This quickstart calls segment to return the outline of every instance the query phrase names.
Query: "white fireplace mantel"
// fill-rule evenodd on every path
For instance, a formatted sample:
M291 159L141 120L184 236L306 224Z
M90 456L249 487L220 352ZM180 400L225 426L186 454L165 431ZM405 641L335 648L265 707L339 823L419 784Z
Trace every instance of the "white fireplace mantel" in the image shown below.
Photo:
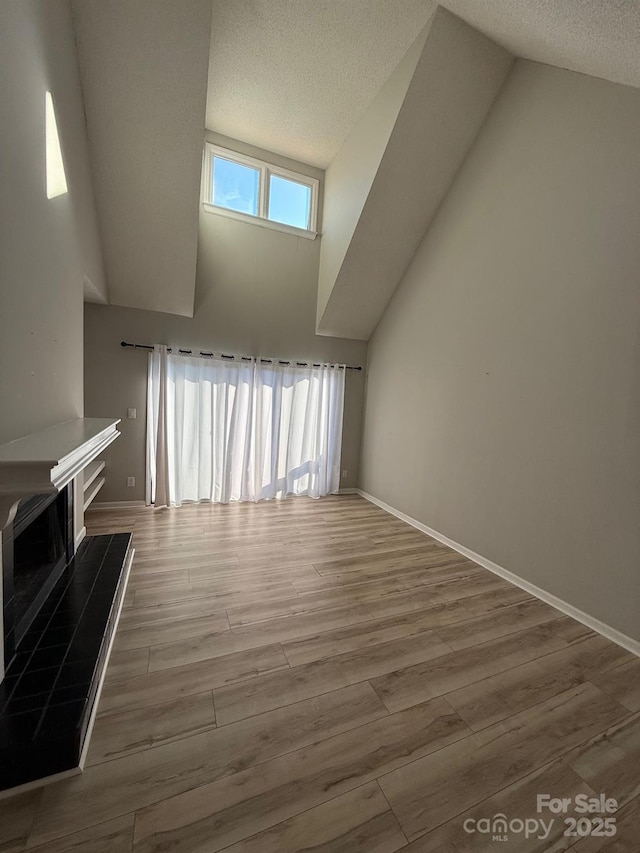
M121 434L116 428L121 419L78 418L54 426L50 428L0 446L0 531L13 520L19 501L23 498L38 494L58 492L80 474L84 468Z

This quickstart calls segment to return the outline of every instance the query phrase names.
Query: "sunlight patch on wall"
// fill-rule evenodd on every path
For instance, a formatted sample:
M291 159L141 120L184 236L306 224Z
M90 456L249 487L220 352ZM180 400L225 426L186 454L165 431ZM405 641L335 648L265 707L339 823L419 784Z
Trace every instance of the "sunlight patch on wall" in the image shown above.
M45 97L45 132L46 154L46 192L48 200L68 192L66 177L53 102L51 93L47 91Z

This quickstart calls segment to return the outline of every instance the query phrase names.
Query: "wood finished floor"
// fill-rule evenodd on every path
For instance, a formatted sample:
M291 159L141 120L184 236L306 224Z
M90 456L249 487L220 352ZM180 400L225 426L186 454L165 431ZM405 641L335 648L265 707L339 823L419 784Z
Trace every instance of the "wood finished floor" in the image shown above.
M290 853L304 850L325 853L460 853L464 851L572 851L576 853L638 853L640 846L640 659L354 495L314 501L305 498L255 505L200 505L162 511L91 512L86 519L90 534L133 530L136 554L84 774L0 802L0 851L127 853ZM562 797L602 793L619 801L615 838L566 838L560 817L546 840L513 835L504 843L464 832L463 821L503 813L511 819L534 817L537 792Z

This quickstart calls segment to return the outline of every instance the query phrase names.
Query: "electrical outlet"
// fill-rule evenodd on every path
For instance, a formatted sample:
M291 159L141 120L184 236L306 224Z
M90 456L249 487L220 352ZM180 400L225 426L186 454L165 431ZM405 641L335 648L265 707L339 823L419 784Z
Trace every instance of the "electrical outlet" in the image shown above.
M342 479L346 479L348 475L348 471L349 470L345 469L342 472Z
M131 477L127 477L127 487L135 487L135 477L129 476Z
M137 417L137 412L136 408L132 407L127 409L127 418L130 419L136 419Z

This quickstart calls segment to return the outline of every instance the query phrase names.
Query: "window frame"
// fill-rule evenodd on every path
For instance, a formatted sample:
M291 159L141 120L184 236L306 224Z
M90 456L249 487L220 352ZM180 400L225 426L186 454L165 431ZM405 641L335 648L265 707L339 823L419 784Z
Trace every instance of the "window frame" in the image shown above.
M202 205L206 211L297 236L313 239L317 236L319 189L320 180L223 147L211 142L206 142L204 147L202 186ZM216 156L234 163L259 170L258 205L258 214L255 215L230 209L213 203L213 161ZM309 188L311 192L310 197L309 227L305 229L279 222L268 218L270 183L271 175L297 183Z

